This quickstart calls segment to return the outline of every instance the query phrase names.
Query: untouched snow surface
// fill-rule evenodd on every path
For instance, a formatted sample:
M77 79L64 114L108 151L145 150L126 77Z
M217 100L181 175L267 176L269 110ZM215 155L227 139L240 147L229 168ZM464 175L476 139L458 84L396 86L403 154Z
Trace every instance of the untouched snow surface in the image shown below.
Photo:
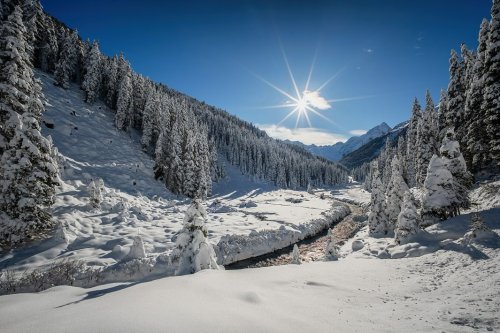
M498 331L500 327L498 308L500 304L499 268L500 264L498 250L481 249L490 258L478 260L465 253L450 251L441 251L421 257L396 260L366 260L350 257L333 262L320 262L233 271L203 271L193 275L167 278L138 284L109 284L90 289L70 287L58 287L36 294L20 294L0 297L0 321L3 332L60 332L64 331L79 332L149 332L156 331L189 332L405 332L409 330L421 332L449 332Z

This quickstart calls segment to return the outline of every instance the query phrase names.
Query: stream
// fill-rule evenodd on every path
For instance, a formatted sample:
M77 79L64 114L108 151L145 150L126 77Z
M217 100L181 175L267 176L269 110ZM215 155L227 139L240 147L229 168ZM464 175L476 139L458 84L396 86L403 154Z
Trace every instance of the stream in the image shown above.
M290 246L259 256L242 260L225 266L226 270L265 267L283 265L289 264L291 258L291 254L294 244ZM341 202L349 206L351 213L342 220L333 226L332 231L339 246L343 244L350 238L364 225L363 221L367 219L361 207L353 204ZM311 237L302 240L296 243L299 248L300 256L302 262L319 261L323 259L326 246L328 229L325 229L324 231Z

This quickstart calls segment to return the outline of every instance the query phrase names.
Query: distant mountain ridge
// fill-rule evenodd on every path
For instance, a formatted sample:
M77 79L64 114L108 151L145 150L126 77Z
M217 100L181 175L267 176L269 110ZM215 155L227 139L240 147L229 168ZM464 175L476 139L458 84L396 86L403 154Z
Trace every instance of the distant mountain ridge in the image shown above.
M392 142L396 142L401 135L405 135L409 122L408 120L397 125L387 133L382 136L373 139L368 142L359 148L351 152L343 157L339 162L341 164L347 168L350 169L360 166L364 163L369 162L376 158L380 153L385 144L388 139Z
M391 127L384 122L374 127L364 134L359 136L354 136L350 138L345 142L339 142L332 145L321 146L313 145L308 145L295 141L287 141L290 143L301 146L310 152L318 156L320 156L333 161L339 161L345 156L361 147L374 139L384 136L392 130Z

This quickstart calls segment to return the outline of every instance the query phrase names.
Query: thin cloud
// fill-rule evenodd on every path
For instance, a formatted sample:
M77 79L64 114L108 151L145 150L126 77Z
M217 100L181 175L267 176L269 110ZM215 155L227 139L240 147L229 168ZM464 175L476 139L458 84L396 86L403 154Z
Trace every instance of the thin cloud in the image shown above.
M350 129L349 134L356 136L359 136L367 133L367 131L362 129L356 129L355 130L351 130Z
M375 51L371 48L366 48L362 50L365 52L368 53L372 53Z
M272 124L256 124L257 127L265 131L270 136L277 139L294 141L298 141L308 145L313 144L320 146L327 145L332 145L339 142L346 142L346 137L342 135L326 131L322 129L314 128L297 128L293 129Z

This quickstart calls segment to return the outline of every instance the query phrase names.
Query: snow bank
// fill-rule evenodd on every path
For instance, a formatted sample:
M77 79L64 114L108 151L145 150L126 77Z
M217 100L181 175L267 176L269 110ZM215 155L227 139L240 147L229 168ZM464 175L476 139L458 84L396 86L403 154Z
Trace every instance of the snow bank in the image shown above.
M225 265L246 259L262 255L288 246L299 241L317 234L331 226L334 223L338 222L350 213L349 207L344 205L334 205L330 210L324 213L324 217L291 227L287 227L283 226L276 230L270 230L254 231L247 235L227 235L222 237L215 248L219 263Z

